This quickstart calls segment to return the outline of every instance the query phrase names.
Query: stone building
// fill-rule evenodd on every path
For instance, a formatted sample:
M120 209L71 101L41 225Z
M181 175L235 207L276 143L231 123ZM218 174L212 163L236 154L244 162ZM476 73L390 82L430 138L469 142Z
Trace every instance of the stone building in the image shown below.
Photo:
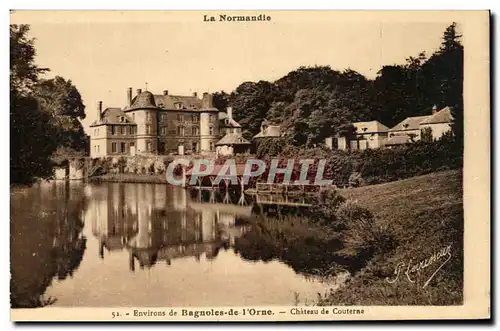
M409 117L404 120L391 129L389 131L389 138L385 146L392 147L412 143L421 140L425 131L429 131L430 135L429 139L433 140L437 140L451 130L451 125L453 120L450 108L446 107L438 111L436 106L434 106L431 111L431 115L414 117Z
M436 106L434 106L430 115L410 117L408 117L390 129L381 123L375 120L367 122L358 122L352 123L354 131L349 137L344 135L336 135L337 144L336 148L342 150L359 150L379 148L391 148L396 146L405 145L421 140L426 131L428 134L428 140L438 140L445 134L450 131L453 120L450 108L445 107L438 111ZM330 148L335 148L334 143L335 137L331 136L325 139L325 145Z
M204 92L201 98L195 93L191 96L182 96L172 95L166 90L161 94L156 94L138 89L133 97L132 88L127 89L127 105L122 108L113 107L102 110L102 102L97 103L98 119L91 124L91 157L147 155L186 154L211 154L216 152L216 144L227 132L236 133L241 131L241 126L232 119L232 109L228 109L228 113L221 112L213 106L213 96Z
M354 131L351 137L341 136L337 136L337 148L341 150L363 150L384 147L387 141L389 128L374 119L373 121L361 122L356 122L352 123ZM325 140L325 145L331 149L333 148L333 137L327 137Z

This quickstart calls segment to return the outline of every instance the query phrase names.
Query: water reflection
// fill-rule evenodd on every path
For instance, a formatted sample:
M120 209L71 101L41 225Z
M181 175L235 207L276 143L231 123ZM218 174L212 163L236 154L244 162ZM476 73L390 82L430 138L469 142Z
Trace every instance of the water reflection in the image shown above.
M241 236L248 228L241 219L237 219L234 206L228 205L211 206L193 203L188 204L187 192L180 188L173 188L162 185L139 184L135 185L113 184L108 184L104 186L89 186L86 193L93 198L89 205L86 218L92 222L92 233L99 241L99 255L101 259L105 259L105 252L127 250L129 254L129 269L134 272L137 264L141 269L145 267L150 268L160 262L164 262L168 265L172 265L172 260L188 256L195 257L198 262L203 254L208 260L214 259L218 254L221 248L227 249L233 245L236 237ZM240 214L248 213L248 208L240 208Z
M191 192L180 188L157 184L127 184L109 183L88 185L80 183L42 183L27 189L13 189L11 195L11 266L12 270L11 295L12 307L38 307L50 304L64 306L208 306L245 305L293 305L298 295L312 303L318 293L323 293L337 285L309 275L322 274L314 271L328 261L318 259L329 247L323 239L309 235L304 237L298 231L295 238L289 238L277 232L272 223L265 224L252 217L252 207L221 203L225 197L207 192Z
M62 183L42 183L27 189L14 189L11 194L11 235L10 239L11 249L11 307L21 307L26 308L44 306L54 302L54 298L44 298L43 294L54 278L61 280L71 277L80 265L86 246L86 238L81 234L84 225L81 212L85 208L86 200L82 192L83 185L74 185L70 187Z

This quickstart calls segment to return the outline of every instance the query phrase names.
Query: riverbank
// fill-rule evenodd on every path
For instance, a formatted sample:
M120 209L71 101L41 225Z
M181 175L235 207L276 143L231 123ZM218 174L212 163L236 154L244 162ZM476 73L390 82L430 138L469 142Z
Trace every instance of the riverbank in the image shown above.
M319 304L328 305L455 305L463 303L463 205L462 174L461 170L439 172L384 184L368 186L354 189L340 190L340 194L371 211L375 217L374 227L380 227L392 234L397 242L397 248L388 252L383 251L372 258L368 265L352 276L343 287L319 300Z
M127 183L142 183L163 184L167 184L165 173L161 175L157 174L142 174L126 173L121 174L106 174L92 177L91 181L96 182L104 182Z

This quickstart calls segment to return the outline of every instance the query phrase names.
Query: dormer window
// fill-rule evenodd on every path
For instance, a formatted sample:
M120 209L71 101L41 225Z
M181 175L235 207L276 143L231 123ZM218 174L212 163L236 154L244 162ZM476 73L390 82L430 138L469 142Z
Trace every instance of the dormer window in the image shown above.
M178 102L177 101L174 105L176 109L182 109L183 108L182 103Z
M159 103L158 106L159 108L163 108L164 106L164 104L163 103Z
M125 122L125 119L122 115L121 117L120 115L119 120L121 123Z

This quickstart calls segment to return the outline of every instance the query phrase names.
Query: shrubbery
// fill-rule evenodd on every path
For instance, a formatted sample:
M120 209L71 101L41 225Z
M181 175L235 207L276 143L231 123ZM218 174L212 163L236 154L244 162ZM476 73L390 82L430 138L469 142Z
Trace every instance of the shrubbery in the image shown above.
M419 141L409 145L393 148L369 149L361 151L354 151L332 150L320 147L309 149L305 149L290 145L282 145L279 149L268 146L259 151L274 152L264 155L260 155L260 158L267 159L278 157L284 159L310 159L319 160L323 159L327 160L323 178L333 180L333 184L339 187L349 186L354 187L388 182L425 174L437 171L461 168L463 163L462 149L451 135L445 135L439 141L427 142ZM286 140L282 139L281 143L285 144Z

